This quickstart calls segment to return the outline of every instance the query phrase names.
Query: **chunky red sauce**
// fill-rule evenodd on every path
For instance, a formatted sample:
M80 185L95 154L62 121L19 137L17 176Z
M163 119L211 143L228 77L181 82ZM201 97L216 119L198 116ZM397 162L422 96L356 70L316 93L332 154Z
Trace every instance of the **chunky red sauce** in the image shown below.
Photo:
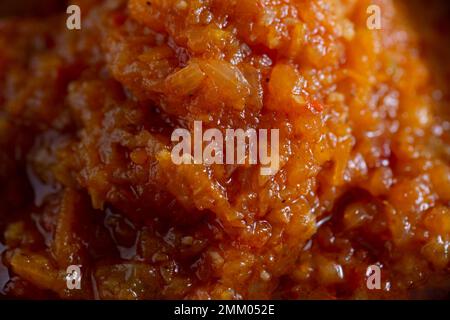
M0 295L21 298L144 299L299 299L446 298L450 288L450 190L449 101L448 26L442 5L432 0L425 11L416 1L367 0L103 0L77 0L82 12L82 30L67 30L65 12L41 18L1 18L0 29ZM274 176L260 176L259 165L176 165L170 160L171 134L177 127L192 130L194 121L201 121L206 128L280 129L280 168ZM382 30L367 29L367 7L375 3L382 11ZM66 271L70 265L81 265L81 290L67 288ZM380 289L367 287L367 268L375 265L381 269Z

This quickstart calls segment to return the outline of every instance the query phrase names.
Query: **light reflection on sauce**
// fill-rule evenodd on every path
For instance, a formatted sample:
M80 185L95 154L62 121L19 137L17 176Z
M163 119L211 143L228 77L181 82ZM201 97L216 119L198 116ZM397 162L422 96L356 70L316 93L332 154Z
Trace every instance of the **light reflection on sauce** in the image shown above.
M43 183L36 175L30 166L27 166L27 173L28 177L33 189L34 193L34 204L38 207L40 207L43 203L46 197L59 191L60 187L58 186L51 186L53 185Z
M126 260L131 260L137 256L137 249L139 237L139 233L132 222L119 214L115 213L109 208L107 208L104 223L105 228L107 229L111 237L115 243L120 255L120 258ZM128 245L124 245L117 237L115 230L114 225L120 223L124 227L131 231L133 235L134 240Z
M1 242L0 245L0 295L3 294L4 294L4 288L10 279L9 277L9 273L7 267L3 265L3 256L2 258L3 253L6 249L6 245L5 247Z

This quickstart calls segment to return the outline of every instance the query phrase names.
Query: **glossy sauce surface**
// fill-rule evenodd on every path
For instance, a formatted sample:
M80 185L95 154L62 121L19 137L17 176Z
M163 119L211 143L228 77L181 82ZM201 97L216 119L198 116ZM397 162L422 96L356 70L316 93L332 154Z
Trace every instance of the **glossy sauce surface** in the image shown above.
M432 7L418 21L416 4L386 0L371 1L317 0L149 0L78 0L83 13L82 31L66 30L64 14L46 18L12 18L0 20L0 248L0 294L15 298L150 299L296 299L447 298L450 287L450 213L449 80L448 49L444 44L450 35L440 6ZM280 170L273 176L261 177L258 165L175 165L170 158L172 131L178 127L192 130L194 121L202 121L205 128L280 129ZM82 265L82 290L69 290L66 286L66 268L71 265ZM374 1L382 11L382 30L368 30L366 9ZM371 290L366 286L367 270L372 264L381 267L381 290Z

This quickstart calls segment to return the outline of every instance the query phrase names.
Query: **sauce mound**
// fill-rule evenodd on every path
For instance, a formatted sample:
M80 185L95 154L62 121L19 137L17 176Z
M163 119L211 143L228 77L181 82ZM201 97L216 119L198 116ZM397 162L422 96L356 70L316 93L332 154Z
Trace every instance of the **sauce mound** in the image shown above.
M108 299L347 299L448 297L450 286L450 123L448 119L450 69L445 62L444 38L450 34L448 27L431 17L416 30L411 5L389 0L288 0L280 1L258 0L77 0L82 12L82 30L68 30L64 13L41 18L2 18L0 27L0 295L23 298ZM205 129L279 129L280 166L274 175L262 176L259 164L175 164L171 158L171 134L177 127L193 131L194 121L201 121ZM382 29L369 30L367 8L374 3L380 8ZM81 266L80 290L66 285L69 266ZM377 288L368 285L371 270L380 270Z

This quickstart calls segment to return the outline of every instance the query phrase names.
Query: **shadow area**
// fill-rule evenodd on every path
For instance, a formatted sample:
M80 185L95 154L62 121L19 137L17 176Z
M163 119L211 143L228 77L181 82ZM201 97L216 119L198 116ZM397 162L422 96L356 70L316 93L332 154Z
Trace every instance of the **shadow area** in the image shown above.
M396 0L398 6L405 11L411 27L415 30L419 37L419 44L421 53L429 67L433 83L442 90L442 94L437 100L442 100L440 112L446 120L450 120L450 22L450 1L446 0Z
M41 17L49 15L55 13L60 12L64 12L67 5L67 1L63 0L0 0L0 18L9 17Z

